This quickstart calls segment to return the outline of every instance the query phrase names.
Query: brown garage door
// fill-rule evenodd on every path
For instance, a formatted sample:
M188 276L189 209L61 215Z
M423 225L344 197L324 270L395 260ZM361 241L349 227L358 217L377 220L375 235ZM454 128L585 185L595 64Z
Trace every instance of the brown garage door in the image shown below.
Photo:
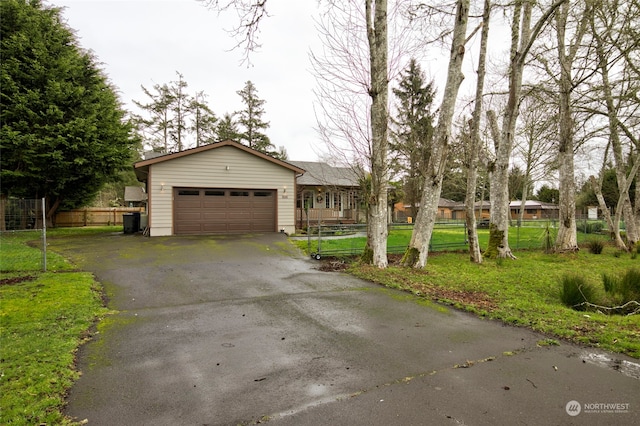
M276 232L276 190L218 189L177 188L174 191L174 234L203 234L226 233L262 232Z

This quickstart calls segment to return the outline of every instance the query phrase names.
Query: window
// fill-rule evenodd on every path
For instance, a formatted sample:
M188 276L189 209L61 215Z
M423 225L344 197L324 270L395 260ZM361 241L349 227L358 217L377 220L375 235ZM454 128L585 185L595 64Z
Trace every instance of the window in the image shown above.
M235 197L248 197L249 195L249 191L230 191L230 196Z
M200 195L200 191L198 190L179 190L178 193L179 196L198 196Z
M533 215L537 214L537 209L526 209L526 213L528 214L532 214Z
M268 197L272 196L272 192L268 191L254 191L254 197Z
M223 196L225 195L225 191L223 190L206 190L205 192L205 196Z

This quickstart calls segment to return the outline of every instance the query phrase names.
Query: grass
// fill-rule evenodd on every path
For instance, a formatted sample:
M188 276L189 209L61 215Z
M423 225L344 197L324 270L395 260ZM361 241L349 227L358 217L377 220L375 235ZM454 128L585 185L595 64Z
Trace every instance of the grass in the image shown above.
M0 424L8 425L57 424L72 424L62 413L65 394L79 375L75 368L75 355L78 347L86 339L88 330L97 319L107 313L102 302L102 290L90 273L74 272L74 266L57 254L49 251L47 255L48 272L42 272L42 253L38 244L40 233L35 231L0 234L0 268L2 272L0 294ZM111 227L96 228L79 228L50 231L48 237L82 235L119 229Z
M318 250L318 235L313 235L310 239L311 244L309 249L307 239L294 241L296 245L303 250L315 253L319 252L324 255L341 255L348 256L361 254L366 242L366 236L358 237L337 239L321 238L320 245L320 250ZM510 247L515 250L526 249L540 249L545 247L549 236L554 239L557 231L551 227L549 235L546 227L511 227L509 233ZM462 224L455 225L436 225L432 235L430 251L457 250L467 250L466 230ZM411 229L392 229L389 233L387 245L389 253L403 253L409 243L411 236ZM598 241L607 237L602 235L586 234L578 232L578 242L591 241ZM477 229L480 247L487 247L489 236L489 229Z
M383 270L354 262L347 271L359 277L446 303L461 309L517 326L523 326L546 334L551 338L559 338L640 358L640 315L609 315L598 312L579 312L563 305L560 297L562 290L562 277L578 273L589 285L602 287L602 273L627 270L639 262L627 254L615 258L613 247L606 247L602 255L594 255L583 250L573 254L546 254L540 250L517 252L518 260L497 262L488 260L479 265L469 262L467 254L455 253L441 253L430 256L427 267L422 271L393 266Z

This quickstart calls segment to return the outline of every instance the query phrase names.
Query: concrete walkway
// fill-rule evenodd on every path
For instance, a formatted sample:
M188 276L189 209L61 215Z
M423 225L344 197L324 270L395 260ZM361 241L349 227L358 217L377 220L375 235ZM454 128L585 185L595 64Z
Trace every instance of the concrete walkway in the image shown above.
M81 268L93 272L106 288L110 307L119 312L102 321L93 340L80 350L78 366L83 375L69 394L66 414L91 425L244 425L265 422L276 425L640 425L640 384L637 360L571 345L537 346L546 336L475 317L443 306L418 302L410 295L382 288L344 274L316 271L317 262L307 259L281 235L149 238L117 234L105 236L51 241L51 245L73 259Z

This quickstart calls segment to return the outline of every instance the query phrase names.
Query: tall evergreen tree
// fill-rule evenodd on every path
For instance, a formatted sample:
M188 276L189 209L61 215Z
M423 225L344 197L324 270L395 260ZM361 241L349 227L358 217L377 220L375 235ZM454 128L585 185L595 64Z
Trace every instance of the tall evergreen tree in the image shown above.
M180 72L176 72L179 80L171 82L169 89L171 102L170 107L172 112L171 129L170 134L177 151L181 151L187 148L185 139L187 131L187 118L191 112L189 107L192 103L192 99L186 91L188 84L184 79Z
M0 105L1 192L3 197L12 196L34 198L46 197L48 218L52 218L58 207L78 207L90 203L103 185L130 163L136 140L132 136L131 127L117 98L114 88L110 86L93 56L79 47L71 29L62 24L60 9L46 6L39 0L3 0L0 4L0 55L0 79L2 86Z
M195 134L196 144L197 147L203 145L215 142L216 136L217 124L218 120L214 113L205 101L205 93L202 91L196 93L195 97L191 99L191 101L188 107L192 117L191 124L188 130L189 130Z
M148 99L148 103L144 103L134 100L133 103L147 113L148 117L136 116L139 129L144 136L144 142L150 145L153 150L168 153L173 150L173 146L170 135L172 124L172 118L171 107L173 100L169 86L166 83L161 85L157 84L153 85L153 91L148 89L144 86L140 86Z
M397 101L397 111L393 121L392 140L390 147L397 160L397 171L404 175L404 187L405 199L411 206L411 214L414 218L417 213L417 206L421 198L425 167L428 161L433 133L433 125L434 115L432 111L432 105L435 94L433 82L426 83L424 74L416 60L412 58L406 68L401 74L401 79L397 88L392 89Z
M240 135L240 141L249 147L264 153L272 153L274 148L268 137L264 132L269 126L268 122L263 121L262 117L265 111L263 106L266 101L259 98L255 86L251 81L247 81L243 89L236 92L240 96L244 105L244 109L237 112L238 117L238 124L244 128Z
M240 141L240 132L238 129L236 121L234 119L234 114L226 113L223 117L217 124L216 129L217 139L220 141L228 140L232 140L238 142Z

